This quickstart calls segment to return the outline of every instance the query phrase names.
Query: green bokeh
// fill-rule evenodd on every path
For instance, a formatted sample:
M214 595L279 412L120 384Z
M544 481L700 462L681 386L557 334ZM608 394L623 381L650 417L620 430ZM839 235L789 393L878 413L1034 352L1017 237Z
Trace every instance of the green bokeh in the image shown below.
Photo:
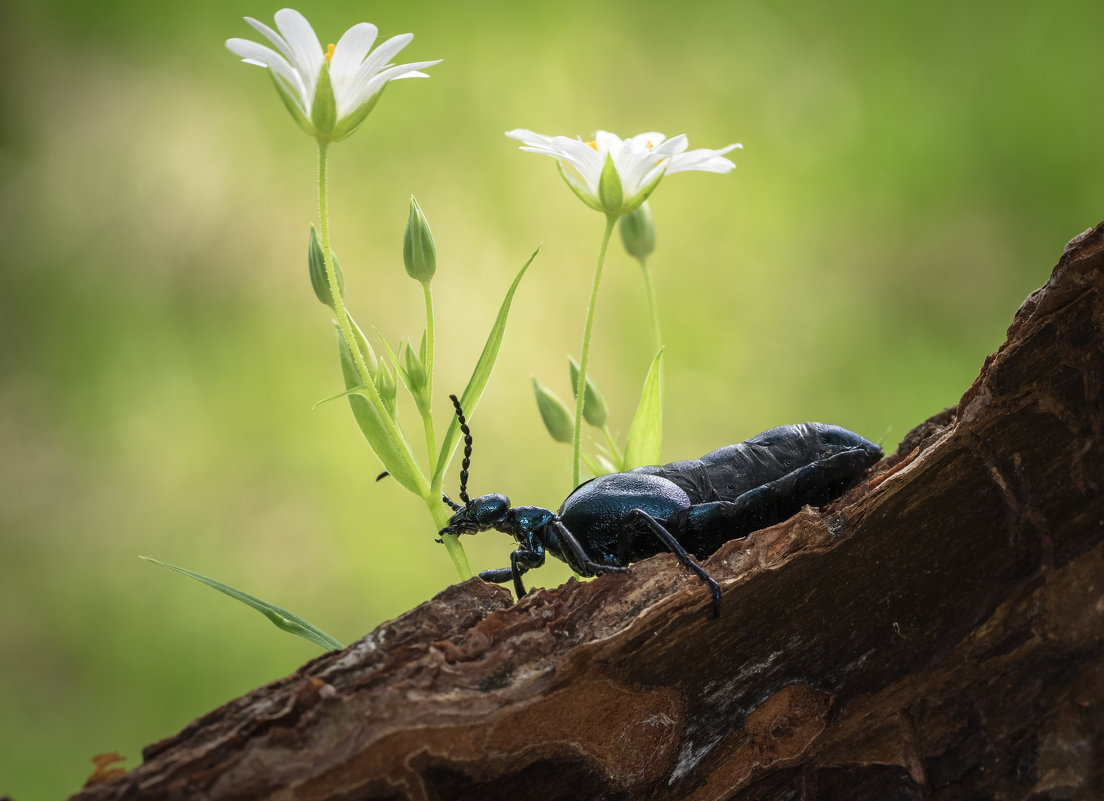
M687 132L693 148L743 142L732 175L671 175L652 197L659 246L652 260L667 347L665 458L693 457L776 424L814 419L842 424L893 446L910 427L958 400L1027 293L1045 280L1065 241L1104 218L1104 104L1100 103L1104 6L1097 1L936 3L637 3L324 3L301 7L326 42L367 16L387 34L417 33L401 60L444 59L429 78L393 85L359 133L331 151L333 228L353 312L395 342L421 337L422 292L402 269L402 233L412 192L432 223L438 250L437 430L448 420L447 392L462 390L510 278L539 241L544 248L519 291L501 359L474 422L473 493L502 490L519 502L556 506L569 489L569 450L546 437L531 392L531 374L567 398L567 354L576 353L602 219L567 191L549 159L519 152L506 129L589 136L594 130ZM291 671L318 651L222 596L136 559L140 552L197 570L297 612L347 643L430 596L456 578L422 506L393 483L372 481L379 469L343 404L311 405L341 388L329 314L313 297L306 274L307 228L316 215L313 143L294 126L261 70L237 64L222 40L251 34L241 15L270 20L276 4L8 3L2 34L0 369L0 791L23 801L56 798L78 789L96 753L119 750L137 764L140 748L232 697ZM623 434L652 355L642 280L615 239L598 310L592 368ZM468 541L473 568L504 566L511 543L490 533ZM555 585L567 572L545 567L533 579Z

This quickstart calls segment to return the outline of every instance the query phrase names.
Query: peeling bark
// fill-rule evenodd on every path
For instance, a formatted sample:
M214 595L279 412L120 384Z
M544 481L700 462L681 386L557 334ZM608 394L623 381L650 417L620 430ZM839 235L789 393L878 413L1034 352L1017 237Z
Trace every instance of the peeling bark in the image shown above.
M635 564L629 573L534 592L514 606L506 589L474 580L452 587L349 647L311 661L294 674L231 702L145 750L145 764L119 778L87 788L74 799L311 799L322 801L381 799L837 799L1104 799L1104 400L1104 223L1071 241L1047 284L1024 301L1001 346L957 405L917 427L865 482L834 503L724 545L705 565L723 588L722 617L714 619L702 583L666 554Z

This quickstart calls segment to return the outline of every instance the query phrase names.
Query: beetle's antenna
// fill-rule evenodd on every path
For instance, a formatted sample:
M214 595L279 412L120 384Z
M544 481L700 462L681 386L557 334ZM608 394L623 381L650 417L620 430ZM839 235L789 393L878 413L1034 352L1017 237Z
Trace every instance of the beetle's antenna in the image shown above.
M465 444L464 453L460 475L460 488L459 497L466 506L470 501L467 492L468 470L470 466L470 461L473 440L470 429L467 425L460 402L455 394L450 394L449 398L454 405Z

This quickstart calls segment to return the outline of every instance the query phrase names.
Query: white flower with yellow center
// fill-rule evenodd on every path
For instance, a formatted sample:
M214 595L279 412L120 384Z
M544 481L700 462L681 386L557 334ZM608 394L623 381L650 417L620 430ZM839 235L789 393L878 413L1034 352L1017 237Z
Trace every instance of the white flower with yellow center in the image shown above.
M720 173L726 173L735 168L735 164L723 155L743 145L733 144L719 150L702 149L687 151L688 139L682 134L668 139L659 132L648 132L623 140L614 134L604 131L597 131L594 141L588 142L563 136L544 136L525 129L515 129L505 134L522 142L521 150L553 156L564 179L581 200L593 209L617 216L631 212L643 203L666 174L692 170Z
M350 135L366 118L388 82L402 78L427 77L421 69L437 64L439 60L397 65L388 62L413 39L413 34L401 34L388 39L372 51L378 32L376 25L364 22L355 25L325 51L309 22L298 11L283 8L275 14L276 30L248 16L244 20L271 42L275 49L249 40L233 38L226 41L227 48L246 63L267 68L289 112L308 133L326 141L337 141Z

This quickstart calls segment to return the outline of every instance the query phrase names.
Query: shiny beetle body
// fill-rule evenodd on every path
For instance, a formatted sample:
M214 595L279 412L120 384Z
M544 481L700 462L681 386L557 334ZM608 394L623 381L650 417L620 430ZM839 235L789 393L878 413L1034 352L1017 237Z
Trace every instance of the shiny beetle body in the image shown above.
M512 580L519 599L525 592L521 576L553 555L583 576L625 571L631 562L669 551L711 588L714 611L719 614L720 588L696 560L713 554L724 542L784 520L806 505L819 506L838 497L858 480L882 455L881 447L839 426L813 423L775 427L746 441L715 450L696 460L687 460L599 476L578 486L565 500L557 512L534 506L511 507L508 497L496 493L468 500L466 486L471 438L458 403L454 400L467 444L461 478L461 506L444 497L455 512L442 534L461 534L493 529L512 535L518 543L509 567L480 572L482 579L499 583Z

